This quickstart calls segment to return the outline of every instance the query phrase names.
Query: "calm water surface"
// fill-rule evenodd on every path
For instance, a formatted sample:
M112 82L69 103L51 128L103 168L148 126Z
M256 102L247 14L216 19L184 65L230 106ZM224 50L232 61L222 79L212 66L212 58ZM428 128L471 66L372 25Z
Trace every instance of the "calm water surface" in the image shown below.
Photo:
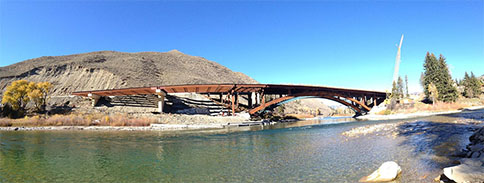
M431 182L440 172L442 167L452 164L454 160L450 155L458 149L464 148L471 133L484 119L484 110L451 115L403 120L354 122L328 121L304 121L273 126L247 128L240 130L193 131L183 132L106 132L68 131L0 132L0 182L357 182L359 178L369 174L385 161L393 160L400 164L403 170L402 176L394 182ZM403 121L410 122L404 125L397 125L395 130L387 133L378 133L351 139L340 134L343 132L360 126L382 124L399 124ZM465 125L450 123L457 121L475 122ZM399 132L396 136L394 131Z

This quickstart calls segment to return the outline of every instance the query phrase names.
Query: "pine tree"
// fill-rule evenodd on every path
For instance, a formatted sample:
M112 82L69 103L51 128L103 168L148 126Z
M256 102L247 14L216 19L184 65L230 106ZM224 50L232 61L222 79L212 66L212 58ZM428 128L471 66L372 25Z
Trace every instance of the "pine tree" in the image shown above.
M397 85L398 99L404 98L403 97L404 92L403 89L404 91L404 86L402 78L399 76L397 81Z
M482 93L481 88L482 83L480 81L472 72L470 76L465 72L464 80L463 81L464 91L463 95L468 98L472 98L477 97Z
M409 96L408 85L408 78L406 74L405 77L405 95L408 99Z
M392 91L390 97L393 101L393 99L399 100L399 96L398 91L397 83L393 82L392 87Z
M453 102L457 99L458 95L457 90L455 87L446 62L444 57L440 54L438 61L433 53L427 52L425 59L424 67L425 73L424 71L423 84L427 87L424 87L424 91L426 98L430 98L429 86L431 82L434 84L437 90L438 94L438 100L445 102Z
M439 66L439 73L440 77L439 86L437 86L437 88L439 92L439 100L446 102L455 102L458 97L458 93L457 89L454 85L454 82L452 78L449 70L447 64L443 55L440 55L438 60Z
M439 80L437 75L438 71L438 63L436 58L434 54L432 53L431 55L428 51L425 58L424 67L423 80L424 90L424 91L426 98L429 98L429 92L428 87L431 82L435 82Z

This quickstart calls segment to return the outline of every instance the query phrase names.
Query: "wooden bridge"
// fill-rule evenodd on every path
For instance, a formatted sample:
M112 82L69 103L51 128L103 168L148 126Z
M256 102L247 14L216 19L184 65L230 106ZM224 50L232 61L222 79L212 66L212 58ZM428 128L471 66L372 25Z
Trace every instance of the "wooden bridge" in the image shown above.
M196 84L192 85L178 85L164 86L144 87L117 89L73 92L73 95L88 97L92 100L94 106L101 97L110 96L139 95L157 95L158 111L162 113L164 104L165 96L172 93L196 93L201 94L218 103L232 109L232 115L237 111L247 110L252 115L269 107L273 107L290 100L302 97L314 97L327 99L338 102L353 109L358 114L364 114L371 110L372 107L378 105L384 101L386 97L386 92L351 89L318 86L298 85L260 84Z

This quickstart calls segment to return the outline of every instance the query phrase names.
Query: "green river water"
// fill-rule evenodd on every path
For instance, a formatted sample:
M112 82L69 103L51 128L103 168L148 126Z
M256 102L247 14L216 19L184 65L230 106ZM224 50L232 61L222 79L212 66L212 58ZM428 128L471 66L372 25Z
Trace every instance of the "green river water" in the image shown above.
M376 169L385 161L396 161L403 169L402 175L394 182L430 182L441 173L442 167L454 164L455 159L449 155L465 147L472 132L484 119L484 110L456 114L403 120L371 121L354 121L347 119L337 122L329 120L315 121L303 121L262 127L252 127L227 130L169 132L139 131L135 132L63 131L0 131L0 182L356 182ZM393 130L352 138L340 134L357 127L378 124L398 124ZM464 125L452 122L473 122Z

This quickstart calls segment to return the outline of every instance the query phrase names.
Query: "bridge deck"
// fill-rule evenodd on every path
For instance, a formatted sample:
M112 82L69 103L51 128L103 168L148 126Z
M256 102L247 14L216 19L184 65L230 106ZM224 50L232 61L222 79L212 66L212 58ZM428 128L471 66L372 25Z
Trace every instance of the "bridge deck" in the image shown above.
M89 93L101 96L117 96L128 95L151 94L155 94L157 88L167 93L185 93L189 92L194 93L237 93L264 92L264 94L295 94L305 92L323 92L346 93L370 95L374 95L378 97L385 97L386 93L384 92L367 90L352 89L331 87L322 86L300 85L265 84L194 84L190 85L172 85L164 86L142 87L103 90L81 91L71 93L74 95L87 97Z

